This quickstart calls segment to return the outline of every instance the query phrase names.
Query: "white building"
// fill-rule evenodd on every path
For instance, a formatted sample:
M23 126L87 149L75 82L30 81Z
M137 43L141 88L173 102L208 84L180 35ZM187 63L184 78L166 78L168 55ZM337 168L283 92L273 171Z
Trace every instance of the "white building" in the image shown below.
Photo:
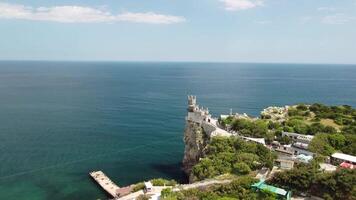
M282 136L284 137L284 136L288 137L294 141L298 142L305 143L309 144L312 140L315 137L312 135L305 135L296 133L286 132L282 132Z
M152 192L153 188L153 186L151 182L149 180L148 182L144 182L145 188L145 192L147 193Z
M293 169L294 165L294 161L290 160L281 159L277 159L276 162L281 169L286 170Z
M356 165L356 157L351 155L340 153L335 153L331 155L331 162L335 164L339 164L343 162L346 162L351 164Z

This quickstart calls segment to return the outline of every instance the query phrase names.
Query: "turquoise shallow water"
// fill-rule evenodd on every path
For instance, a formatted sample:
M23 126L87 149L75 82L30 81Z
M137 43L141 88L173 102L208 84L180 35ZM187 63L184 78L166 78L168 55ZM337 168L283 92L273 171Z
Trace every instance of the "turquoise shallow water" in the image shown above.
M197 94L199 104L209 107L213 114L228 113L230 108L235 112L245 112L255 115L265 106L292 104L300 102L320 102L330 104L348 104L356 107L356 66L345 65L245 64L200 63L167 63L83 62L10 62L2 61L0 65L0 199L96 199L107 197L88 176L89 171L97 169L102 170L121 186L142 180L157 177L174 178L184 182L184 177L180 169L184 146L182 140L186 110L186 94Z

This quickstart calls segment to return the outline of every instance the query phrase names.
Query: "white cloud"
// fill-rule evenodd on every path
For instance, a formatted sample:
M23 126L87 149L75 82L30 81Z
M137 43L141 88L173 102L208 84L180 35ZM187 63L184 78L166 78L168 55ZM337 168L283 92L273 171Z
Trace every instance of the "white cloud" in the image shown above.
M319 11L334 11L337 9L333 7L320 7L316 9Z
M327 24L331 24L336 25L345 24L354 21L356 21L356 17L352 17L342 13L339 13L337 14L326 16L323 18L322 19L322 23Z
M173 16L158 14L152 12L142 13L135 13L127 12L117 16L117 20L121 21L140 22L144 23L163 24L168 24L184 22L185 20L185 18L181 17Z
M263 1L261 0L221 0L219 1L223 2L224 6L226 10L231 11L245 10L257 7L263 5Z
M158 14L153 12L137 13L127 12L115 15L107 11L102 9L98 9L90 7L74 6L64 6L46 7L42 7L34 8L16 4L0 3L0 18L7 19L36 20L34 21L49 21L65 23L95 23L106 22L110 23L123 21L122 22L148 23L153 24L170 24L183 22L186 20L184 17L168 15Z

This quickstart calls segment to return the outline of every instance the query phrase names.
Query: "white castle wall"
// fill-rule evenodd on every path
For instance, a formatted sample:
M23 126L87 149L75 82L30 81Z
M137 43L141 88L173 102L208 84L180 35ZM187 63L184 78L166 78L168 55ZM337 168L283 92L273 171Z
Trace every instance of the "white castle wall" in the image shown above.
M202 115L202 113L200 112L188 112L188 114L186 118L186 120L187 120L197 123L202 124L202 123L206 117L207 116Z
M196 103L196 97L194 96L188 96L188 114L186 117L186 121L188 121L196 123L203 128L204 132L206 133L208 137L223 136L225 137L236 136L236 135L218 127L217 124L217 120L211 117L211 116L208 109L200 108L199 107ZM263 138L255 138L241 137L245 140L252 141L265 145L265 142Z
M211 124L208 122L203 122L202 125L202 127L205 133L206 133L210 138L212 134L215 130L216 132L216 127Z

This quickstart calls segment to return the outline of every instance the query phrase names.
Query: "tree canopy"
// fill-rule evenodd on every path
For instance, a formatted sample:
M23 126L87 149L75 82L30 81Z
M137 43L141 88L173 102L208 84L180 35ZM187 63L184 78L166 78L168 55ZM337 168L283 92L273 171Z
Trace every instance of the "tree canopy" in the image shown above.
M206 156L201 159L198 164L195 165L192 170L192 174L196 180L202 180L207 178L211 178L223 174L230 173L238 175L247 174L252 170L258 169L264 166L272 168L275 156L272 152L262 145L251 142L247 142L242 140L235 137L225 138L227 137L214 137L211 141L207 148L208 148Z

